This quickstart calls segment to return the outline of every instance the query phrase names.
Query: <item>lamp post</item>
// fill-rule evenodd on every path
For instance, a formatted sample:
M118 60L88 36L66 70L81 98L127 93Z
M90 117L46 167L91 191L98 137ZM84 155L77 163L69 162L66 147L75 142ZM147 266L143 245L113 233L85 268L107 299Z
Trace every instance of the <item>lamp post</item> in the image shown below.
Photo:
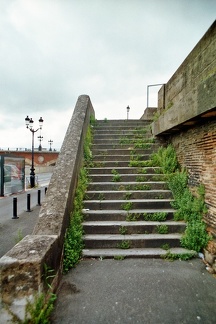
M35 171L34 164L34 133L36 133L40 128L40 130L42 129L43 121L42 117L40 117L39 122L39 129L38 127L35 131L33 128L33 126L34 122L32 118L29 118L28 115L25 119L26 127L27 128L31 131L32 135L32 162L30 176L30 184L31 188L35 187L35 174L34 169Z
M52 151L51 144L52 146L53 140L50 139L48 142L50 144L50 148L49 151Z
M39 135L41 136L38 136L39 142L40 143L38 149L40 151L42 151L42 147L41 142L43 140L43 136Z
M127 109L127 121L129 119L129 115L130 107L128 105L126 109Z

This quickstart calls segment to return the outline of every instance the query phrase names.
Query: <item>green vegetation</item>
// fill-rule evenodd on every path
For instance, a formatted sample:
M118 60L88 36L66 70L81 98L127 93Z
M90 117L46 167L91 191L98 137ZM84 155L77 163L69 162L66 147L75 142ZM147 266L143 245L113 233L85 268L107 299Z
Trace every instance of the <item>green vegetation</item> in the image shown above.
M122 209L126 211L128 211L132 209L133 205L134 204L130 201L123 203L121 206Z
M170 249L170 245L167 243L164 244L160 247L165 250L169 250Z
M44 275L43 275L46 286L47 284L48 290L46 293L41 293L35 296L34 301L34 302L28 300L25 309L25 315L24 320L20 320L19 317L8 309L8 310L12 317L12 323L23 324L49 324L50 322L50 317L52 312L54 308L54 303L57 297L57 295L53 293L52 292L52 288L50 283L50 279L53 279L55 276L54 270L49 268L45 263L44 265Z
M122 235L126 235L128 230L127 229L125 226L120 226L119 229L119 233Z
M161 259L162 258L169 261L180 260L181 260L185 261L190 259L196 256L196 253L195 252L183 253L171 253L169 250L165 255L161 255Z
M121 241L121 242L117 244L117 248L124 249L129 249L131 245L130 241L123 241L125 240Z
M193 196L191 192L188 187L188 173L184 170L180 170L176 155L174 148L170 144L166 148L162 147L158 150L158 152L152 155L152 161L155 166L159 166L162 170L166 177L168 184L169 189L172 191L174 199L172 205L176 210L174 217L175 220L184 220L187 224L186 230L181 240L181 245L184 247L198 252L205 248L208 242L211 238L208 234L206 230L206 225L203 220L203 216L207 211L204 198L205 198L205 189L203 185L200 185L197 189L197 196Z
M63 267L64 273L68 272L69 270L77 264L81 256L83 247L83 242L82 238L83 232L82 224L83 218L82 212L83 206L83 200L87 186L88 182L88 175L87 171L85 167L80 170L80 174L75 195L74 204L74 208L70 218L70 223L66 233L64 245L64 254Z
M124 195L124 199L127 200L131 199L132 193L133 192L126 192Z
M167 218L167 213L165 212L156 212L154 213L144 213L143 215L143 219L146 221L165 221Z
M17 236L15 238L15 242L16 244L21 241L24 237L24 236L21 229L18 229L17 234Z
M159 225L156 227L156 229L157 233L160 234L168 234L169 229L167 225L163 224Z
M138 219L140 219L141 214L139 213L128 213L126 217L126 221L138 221Z
M121 177L119 173L114 169L110 172L113 174L112 181L115 182L120 182L121 181Z
M125 259L125 256L119 255L115 255L114 258L114 260L120 260L120 261Z
M174 148L170 145L169 144L166 148L162 147L159 148L157 152L157 153L152 154L151 158L153 166L159 166L161 169L163 174L170 174L174 172L178 169L179 166Z
M70 216L70 222L65 235L64 248L63 271L65 273L69 271L73 267L77 264L81 257L82 253L83 245L83 241L82 237L83 233L83 229L82 225L83 217L82 211L83 207L83 202L85 194L89 180L88 173L86 167L91 163L92 159L91 147L92 143L92 134L91 127L89 127L86 136L84 144L84 153L83 151L84 159L84 166L81 168L76 189L73 206L73 211Z

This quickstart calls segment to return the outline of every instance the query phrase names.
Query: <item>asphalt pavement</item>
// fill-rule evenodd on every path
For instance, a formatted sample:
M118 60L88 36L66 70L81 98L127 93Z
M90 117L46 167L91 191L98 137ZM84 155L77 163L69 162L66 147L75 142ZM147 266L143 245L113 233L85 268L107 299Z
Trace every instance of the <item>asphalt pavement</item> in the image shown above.
M176 261L172 262L159 259L126 259L121 261L111 260L101 260L91 259L89 260L82 260L78 265L62 278L54 311L52 315L51 324L57 324L61 323L68 324L111 324L115 323L122 324L174 324L194 324L198 323L209 324L216 324L216 278L211 274L206 271L205 266L201 259L193 259L189 261Z
M40 207L38 204L38 190L41 190L40 197L40 203L42 203L45 196L45 189L49 184L51 173L47 174L40 174L41 179L40 186L36 189L29 189L24 192L15 194L5 197L0 197L0 258L11 249L20 240L27 235L31 234L37 221L40 209ZM14 218L13 202L13 198L17 198L17 218ZM28 211L27 200L27 194L30 194L30 211Z

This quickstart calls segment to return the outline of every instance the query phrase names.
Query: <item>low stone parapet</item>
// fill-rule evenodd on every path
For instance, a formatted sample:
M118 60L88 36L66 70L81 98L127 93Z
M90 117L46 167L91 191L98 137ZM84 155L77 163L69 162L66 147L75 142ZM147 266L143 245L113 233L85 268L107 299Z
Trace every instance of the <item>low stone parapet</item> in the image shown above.
M65 232L68 226L73 206L74 197L80 168L82 164L83 156L83 146L91 115L95 114L89 97L85 95L81 95L78 99L61 148L50 182L45 199L41 208L37 224L36 224L32 235L27 236L17 244L5 255L0 260L0 309L1 313L0 316L4 323L11 322L13 315L18 317L20 320L24 320L26 306L29 301L33 303L36 297L41 293L45 293L51 288L54 292L57 287L62 271L63 248ZM45 272L49 269L49 275ZM52 275L50 277L50 271L52 271ZM46 281L49 277L49 282Z

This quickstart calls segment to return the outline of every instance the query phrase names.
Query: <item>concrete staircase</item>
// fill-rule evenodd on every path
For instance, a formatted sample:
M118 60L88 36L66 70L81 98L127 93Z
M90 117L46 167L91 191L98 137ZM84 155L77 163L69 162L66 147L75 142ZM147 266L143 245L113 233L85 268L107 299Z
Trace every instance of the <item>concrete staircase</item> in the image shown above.
M90 181L86 195L83 212L85 221L83 222L85 247L83 251L83 257L119 258L130 257L159 257L167 253L167 249L172 253L187 253L188 251L180 247L180 238L185 229L185 223L173 221L173 215L174 211L171 206L172 196L163 179L163 175L156 172L158 168L146 167L130 167L130 160L136 160L143 161L148 160L150 155L158 149L159 145L156 141L152 139L148 121L134 120L112 120L110 121L97 121L97 126L94 127L94 139L92 148L93 160L93 167L89 168ZM154 215L165 217L164 221L151 221ZM165 230L166 234L159 234Z

